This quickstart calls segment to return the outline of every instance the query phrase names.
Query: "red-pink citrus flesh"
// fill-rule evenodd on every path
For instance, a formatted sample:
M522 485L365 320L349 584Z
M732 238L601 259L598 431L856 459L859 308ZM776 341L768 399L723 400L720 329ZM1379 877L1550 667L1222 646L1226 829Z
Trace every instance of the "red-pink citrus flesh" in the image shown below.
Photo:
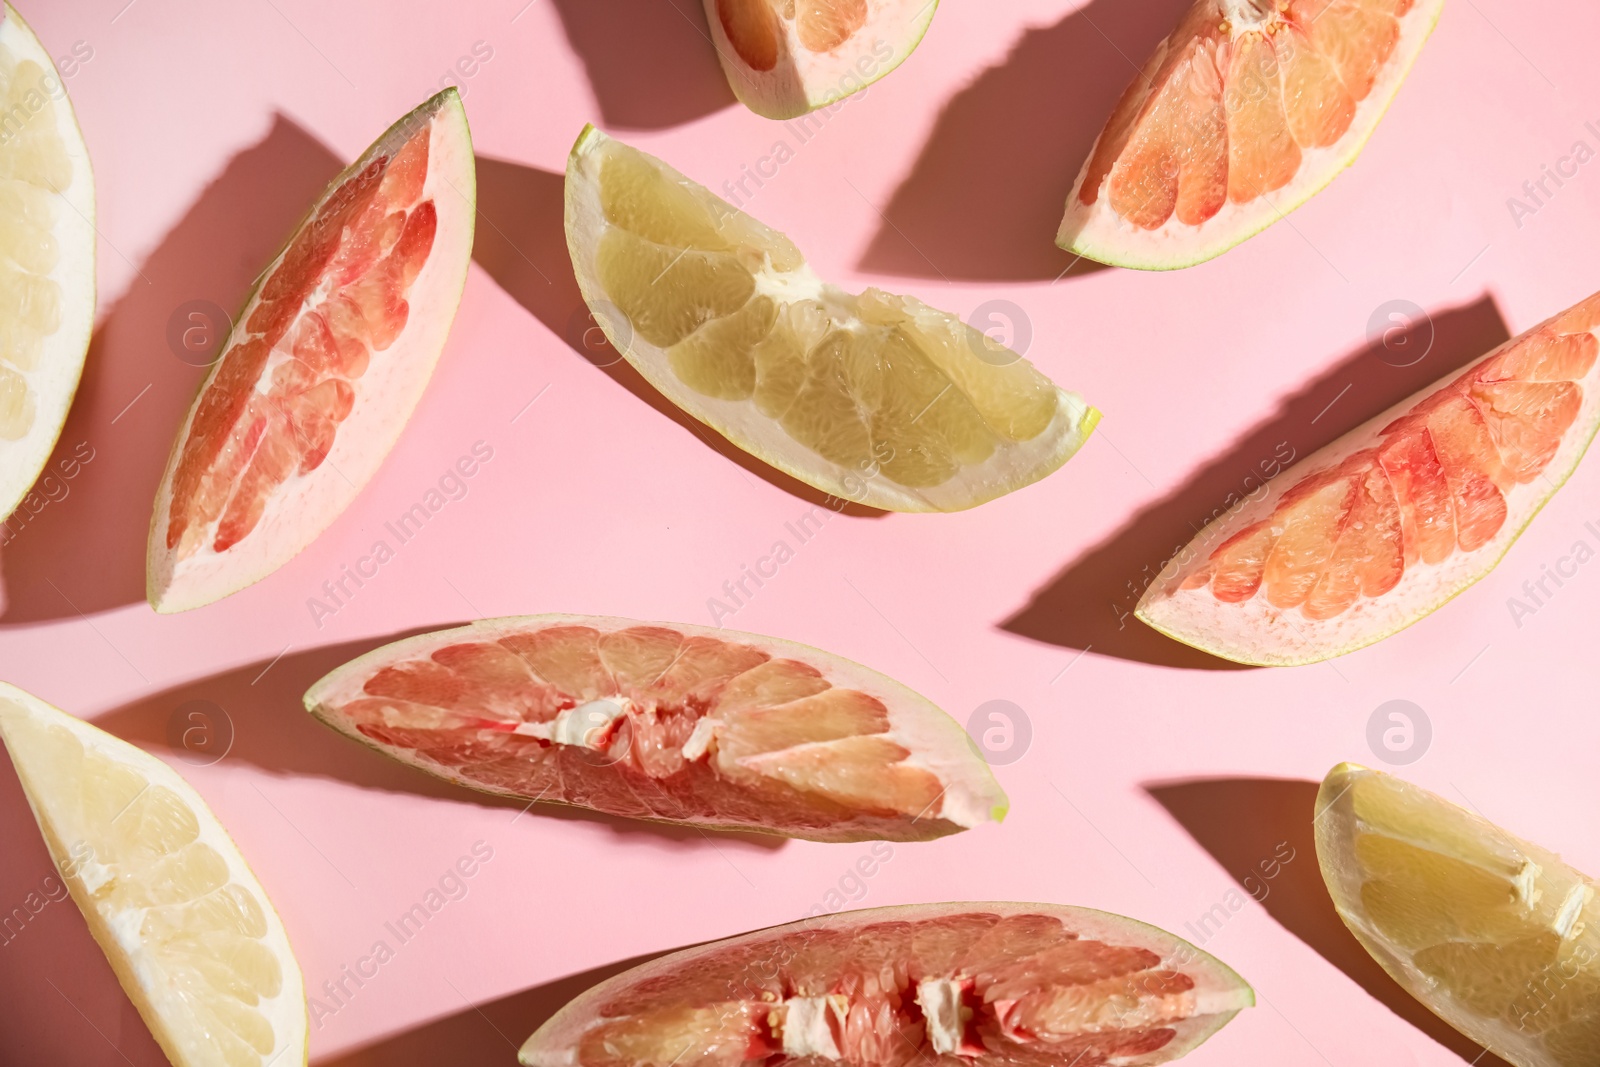
M1005 797L961 727L927 700L874 671L809 647L765 637L679 624L656 625L602 617L547 615L484 621L387 645L332 672L306 693L306 707L329 725L406 763L472 788L534 800L575 805L625 817L771 832L823 840L934 838L1004 816Z
M458 304L472 245L474 210L474 163L464 110L455 91L447 89L395 124L327 189L250 296L181 429L155 503L148 559L148 596L157 611L179 611L209 603L264 577L299 552L339 515L375 471L394 443L432 374Z
M1318 192L1355 159L1388 108L1440 15L1444 0L1198 0L1174 32L1157 49L1122 97L1072 189L1057 241L1061 247L1107 264L1146 269L1175 269L1213 258L1270 225Z
M1218 960L1164 931L1109 913L1057 905L984 902L887 907L825 916L692 948L650 962L595 986L562 1009L525 1042L519 1056L526 1067L758 1067L793 1064L855 1067L1148 1067L1176 1060L1199 1045L1255 1000L1248 984Z
M704 0L713 40L726 76L739 99L758 114L775 119L793 118L834 102L873 83L899 66L920 43L937 9L938 0Z
M1166 567L1139 602L1138 617L1183 642L1240 662L1275 665L1315 662L1373 643L1428 614L1491 570L1538 511L1574 470L1600 425L1599 294L1504 345L1467 370L1433 386L1364 424L1272 480L1258 499L1243 502L1212 523Z

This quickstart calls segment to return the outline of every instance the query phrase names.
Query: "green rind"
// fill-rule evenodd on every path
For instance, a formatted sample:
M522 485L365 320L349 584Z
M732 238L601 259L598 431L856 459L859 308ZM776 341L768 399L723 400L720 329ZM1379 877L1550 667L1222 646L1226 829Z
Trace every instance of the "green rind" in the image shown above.
M1436 27L1444 9L1441 3L1430 22L1421 42L1405 63L1394 90L1384 103L1370 129L1353 143L1349 152L1339 161L1329 168L1325 180L1310 186L1302 196L1286 207L1275 207L1275 217L1269 217L1253 228L1245 228L1226 244L1211 251L1186 258L1180 257L1168 260L1142 260L1136 257L1119 255L1116 250L1100 250L1076 240L1067 244L1056 242L1063 250L1109 266L1156 272L1186 269L1217 258L1287 217L1325 189L1357 160L1389 112ZM1099 142L1098 137L1083 165L1087 167Z
M1255 656L1210 645L1201 638L1185 635L1166 628L1153 621L1139 608L1133 613L1144 624L1178 642L1223 659L1249 666L1274 667L1291 667L1317 664L1370 646L1406 629L1434 613L1492 572L1503 560L1540 512L1570 479L1588 452L1600 430L1600 421L1597 421L1568 468L1551 484L1551 488L1537 503L1506 543L1503 549L1480 570L1464 579L1446 596L1420 611L1407 622L1322 655L1299 657L1277 657Z
M49 447L44 450L37 466L14 498L9 501L0 500L0 525L7 521L18 506L26 499L53 455L63 433L81 384L88 351L93 342L94 330L90 329L86 334L83 352L77 353L79 372L67 397L67 402L61 422L56 428ZM92 158L74 107L62 81L62 98L67 104L66 111L84 149L84 158L91 190L91 217L85 220L93 230L96 201ZM90 256L90 316L94 316L98 301L98 277L94 268L97 257L97 248L92 248ZM7 2L3 5L4 19L14 19L44 49L31 25Z
M505 630L551 620L589 620L640 625L638 620L601 616L545 615L505 616L481 620L458 627L414 635L378 647L331 670L307 689L301 704L318 722L342 736L360 743L388 759L432 780L442 780L477 793L527 801L526 795L434 774L424 767L401 758L369 738L343 728L337 716L325 712L318 696L320 690L349 674L369 673L392 660L400 646L448 633ZM882 840L907 843L935 840L971 829L947 820L928 821L924 833L892 838L881 832L845 829L839 832L803 833L746 823L709 820L676 820L659 817L629 815L628 821L670 826L695 826L719 831L756 833L788 839L814 840L830 843L849 843ZM933 708L965 736L959 725L936 705L888 676L834 653L791 640L727 630L721 631L731 640L745 638L756 644L785 645L813 654L823 662L841 662L884 680L893 688L902 689ZM997 798L990 810L992 820L999 824L1010 811L1009 799L990 768L974 748L974 769L978 769ZM595 809L566 801L540 797L535 802L589 812ZM661 623L670 627L683 624Z
M1200 966L1212 972L1222 983L1245 995L1247 1003L1237 1010L1256 1005L1254 988L1225 963L1182 938L1153 925L1110 912L1067 905L997 901L974 901L899 905L835 913L759 929L661 956L599 983L575 997L542 1024L522 1045L517 1056L524 1067L535 1067L536 1042L544 1035L553 1036L580 1024L596 1004L651 973L658 972L687 957L708 955L737 941L780 934L802 934L848 923L897 920L913 921L975 910L996 910L1003 914L1034 910L1049 914L1082 915L1096 918L1107 925L1126 929L1130 935L1150 932L1158 936L1150 941L1172 940L1180 951L1192 953L1192 966ZM1222 1017L1220 1023L1179 1055L1190 1051L1230 1022L1234 1012Z
M373 148L404 127L415 124L424 112L438 113L449 107L457 113L469 150L472 146L471 128L457 89L450 87L434 95L392 124L354 161L332 179L286 236L242 301L233 321L239 322L269 276L270 268L280 260L290 245L329 197L364 166ZM207 605L202 604L180 609L161 606L155 586L153 562L160 509L165 501L167 480L176 467L177 458L185 441L192 411L215 376L219 362L199 383L168 455L162 483L153 506L147 537L145 588L146 600L157 614L173 614ZM262 581L276 572L277 568L220 594L207 603L214 603ZM471 205L474 224L476 217L476 176L474 167L472 189L456 191ZM452 323L465 287L470 268L462 272L452 307Z

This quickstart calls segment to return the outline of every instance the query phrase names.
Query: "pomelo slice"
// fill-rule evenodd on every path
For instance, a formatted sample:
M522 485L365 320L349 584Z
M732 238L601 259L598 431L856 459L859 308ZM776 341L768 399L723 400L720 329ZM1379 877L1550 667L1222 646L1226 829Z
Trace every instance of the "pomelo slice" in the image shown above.
M1595 883L1549 851L1521 840L1485 820L1407 782L1351 763L1334 768L1323 784L1317 804L1316 841L1322 872L1341 918L1370 953L1407 991L1459 1031L1517 1067L1591 1067L1600 1061L1600 925L1595 922Z
M973 1067L1147 1067L1176 1060L1199 1045L1255 1000L1248 984L1219 961L1171 934L1121 916L1062 905L984 902L885 907L824 916L691 948L648 962L588 990L549 1019L520 1049L526 1067L733 1067L790 1062L868 1067L969 1064Z
M842 658L787 641L702 627L584 616L548 615L489 620L391 643L333 671L305 694L306 708L339 731L439 777L493 793L579 806L623 817L762 831L821 840L928 839L1004 817L1006 798L960 726L930 702L888 678Z
M1181 641L1240 663L1290 665L1321 661L1376 642L1430 613L1493 569L1537 512L1573 472L1600 425L1599 294L1498 348L1466 371L1434 385L1357 428L1270 481L1256 500L1242 501L1208 526L1166 566L1138 603L1138 618Z
M209 603L267 576L305 547L339 515L370 478L395 442L431 377L457 309L470 257L475 215L475 167L466 116L455 90L450 88L403 117L329 185L251 295L180 429L155 502L148 556L147 584L150 603L160 612L182 611Z
M1057 240L1062 248L1107 264L1143 269L1179 269L1213 258L1267 227L1320 191L1357 157L1391 103L1440 15L1444 0L1197 0L1175 31L1156 50L1120 100L1072 189Z
M1100 417L1076 395L1061 390L1024 360L948 313L872 288L857 296L819 280L790 241L655 159L587 127L568 159L565 208L568 245L583 296L614 347L675 404L757 457L825 492L869 506L898 511L956 511L982 503L1049 475L1075 453Z
M937 9L938 0L705 0L707 18L722 67L737 97L757 114L774 119L792 119L841 99L877 81L905 61L921 41Z
M18 13L6 3L0 11L0 522L9 516L34 483L56 444L78 385L92 331L95 308L95 198L90 161L65 86L51 58Z
M279 916L227 833L196 792L164 762L9 685L0 682L0 732L54 862L120 982L165 1054L176 1067L266 1067L307 1062L308 1023L302 977Z

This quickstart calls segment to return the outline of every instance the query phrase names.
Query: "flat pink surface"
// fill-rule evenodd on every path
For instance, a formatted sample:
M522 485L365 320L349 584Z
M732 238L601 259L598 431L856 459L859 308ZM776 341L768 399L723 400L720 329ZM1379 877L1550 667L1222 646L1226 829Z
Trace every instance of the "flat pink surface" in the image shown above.
M1122 912L1193 937L1204 916L1225 914L1204 944L1254 983L1261 1002L1191 1058L1194 1064L1449 1065L1478 1055L1380 977L1332 918L1306 835L1313 781L1342 759L1374 762L1366 724L1385 701L1412 700L1432 719L1432 748L1403 774L1600 872L1594 612L1600 566L1584 567L1533 614L1514 619L1507 600L1582 542L1600 546L1600 464L1581 469L1495 573L1436 616L1378 646L1320 667L1225 671L1125 619L1129 589L1284 441L1303 455L1428 381L1600 287L1600 163L1589 163L1519 226L1506 201L1583 141L1600 148L1599 13L1591 3L1454 0L1389 116L1354 169L1297 214L1217 261L1169 276L1074 269L1051 241L1062 198L1131 68L1175 22L1184 0L946 0L919 52L898 72L836 112L809 141L734 104L702 34L698 0L370 1L83 0L25 11L54 55L93 48L68 85L94 156L99 190L100 331L62 449L86 443L95 458L5 551L0 676L169 758L168 722L185 701L210 700L232 719L233 749L212 767L177 763L235 835L285 917L312 994L358 959L478 841L494 851L467 888L312 1033L319 1063L512 1063L513 1047L600 967L832 908L965 898L1057 901ZM596 368L567 344L577 299L560 233L560 176L569 144L591 120L715 188L765 164L781 141L795 152L749 203L840 283L902 290L964 315L991 298L1014 301L1033 327L1032 361L1107 413L1082 455L1041 484L959 516L834 517L726 625L826 647L904 680L964 720L986 700L1014 701L1031 721L1031 748L998 772L1014 803L1007 822L928 845L899 845L869 880L850 874L865 847L762 843L505 806L418 777L309 722L297 698L325 670L400 633L498 614L567 611L706 623L709 600L813 505L752 463L736 463L626 376ZM317 188L475 49L493 53L463 84L480 163L480 242L453 335L430 390L389 461L347 514L301 556L259 586L192 614L157 618L142 600L144 531L160 468L200 373L172 356L163 337L173 309L193 298L234 306ZM161 1058L69 904L51 904L0 950L0 1063L145 1066ZM307 603L480 440L494 459L348 603L318 626ZM0 910L10 911L52 871L7 763L0 770ZM1392 368L1370 349L1368 320L1390 300L1410 300L1434 316L1434 347L1417 367ZM1257 904L1237 882L1286 842L1297 851Z

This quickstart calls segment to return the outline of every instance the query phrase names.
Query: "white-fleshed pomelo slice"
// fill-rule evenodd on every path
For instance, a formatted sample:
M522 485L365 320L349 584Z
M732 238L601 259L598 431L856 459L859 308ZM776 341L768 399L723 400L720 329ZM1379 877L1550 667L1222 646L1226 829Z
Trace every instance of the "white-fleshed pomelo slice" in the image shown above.
M1213 258L1267 227L1320 191L1357 157L1391 103L1439 17L1444 0L1197 0L1176 30L1156 50L1120 100L1072 189L1057 240L1060 247L1106 264L1143 269L1179 269Z
M1481 818L1399 778L1346 763L1332 770L1323 784L1317 804L1316 837L1320 868L1341 918L1367 950L1400 985L1452 1026L1516 1067L1591 1067L1600 1061L1600 923L1596 922L1595 882L1547 850L1521 840Z
M913 300L871 288L857 296L820 280L790 241L655 159L588 127L570 154L566 184L566 233L581 293L613 344L664 396L756 457L830 494L870 506L898 511L951 511L969 508L1036 481L1060 467L1078 449L1100 416L1079 397L1058 388L1028 362L957 318Z
M1493 569L1533 517L1573 472L1600 426L1599 293L1357 428L1270 481L1257 499L1242 501L1208 526L1166 566L1138 603L1138 618L1181 641L1240 663L1294 665L1320 661L1376 642L1430 613Z
M474 238L475 166L465 113L454 89L438 94L394 125L329 185L251 295L181 427L155 502L148 556L147 595L158 612L177 612L210 603L265 577L302 550L336 518L369 480L398 437L428 383L448 334L462 291Z
M907 59L921 41L937 9L938 0L704 0L714 46L735 95L753 111L771 119L791 119L839 100L884 77Z
M162 761L9 685L0 682L0 732L55 864L120 982L167 1057L178 1067L270 1067L307 1062L308 1022L302 977L280 918L229 836L193 788Z
M95 197L90 161L65 86L53 60L9 3L0 8L0 521L10 514L27 493L50 456L64 424L83 369L95 313Z
M624 817L761 831L825 840L934 838L1004 817L1006 798L962 728L932 703L882 675L839 657L791 642L703 627L584 616L549 615L491 620L395 642L338 668L311 688L304 699L308 710L331 726L408 764L472 788L528 799L579 806Z
M1255 1001L1251 987L1220 961L1165 931L1110 913L1050 904L976 902L885 907L824 916L687 949L643 964L587 991L563 1008L525 1042L519 1056L525 1067L665 1067L673 1063L720 1067L836 1063L844 1067L907 1067L966 1064L973 1067L1151 1067L1183 1057Z

